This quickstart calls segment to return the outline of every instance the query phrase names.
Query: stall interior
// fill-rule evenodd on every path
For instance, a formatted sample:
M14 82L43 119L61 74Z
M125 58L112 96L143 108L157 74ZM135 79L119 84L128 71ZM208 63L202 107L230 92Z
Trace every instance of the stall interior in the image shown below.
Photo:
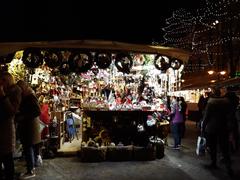
M63 151L71 149L76 152L82 145L86 146L91 141L100 137L104 136L105 143L95 142L98 146L104 145L124 143L126 145L133 143L133 139L136 135L138 125L142 123L144 128L150 127L151 121L160 124L166 120L165 116L169 110L167 104L167 93L178 89L181 84L181 78L183 70L183 64L176 59L171 59L165 56L150 54L112 52L108 53L104 52L79 51L57 50L50 51L44 50L30 50L19 51L16 53L13 60L9 62L8 67L9 72L12 73L16 80L23 79L31 84L39 99L41 105L45 103L49 106L49 111L50 117L49 128L50 138L55 139L55 146L58 151ZM133 110L136 114L130 115ZM122 127L117 129L113 130L114 127ZM98 115L102 112L105 115ZM158 114L154 116L155 111Z

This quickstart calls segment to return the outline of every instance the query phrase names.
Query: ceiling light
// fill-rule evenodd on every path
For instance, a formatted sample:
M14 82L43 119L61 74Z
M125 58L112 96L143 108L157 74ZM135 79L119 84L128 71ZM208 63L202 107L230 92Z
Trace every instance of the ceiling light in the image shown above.
M211 75L215 72L213 70L209 70L208 73L210 75Z
M226 73L226 71L221 71L220 73L221 75L225 75Z

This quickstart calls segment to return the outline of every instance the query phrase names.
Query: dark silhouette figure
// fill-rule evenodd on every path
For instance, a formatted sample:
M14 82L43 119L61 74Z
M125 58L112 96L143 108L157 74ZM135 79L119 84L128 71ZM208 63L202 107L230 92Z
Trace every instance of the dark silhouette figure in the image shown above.
M213 96L209 98L205 111L203 118L202 131L206 138L207 142L207 146L209 147L211 159L211 164L207 167L212 168L216 168L217 166L217 148L219 144L219 146L221 151L224 159L225 165L229 174L232 175L233 172L232 172L230 156L229 151L229 130L227 125L229 120L228 117L229 112L230 114L230 104L229 100L225 97L221 97L220 89L214 89L213 92Z

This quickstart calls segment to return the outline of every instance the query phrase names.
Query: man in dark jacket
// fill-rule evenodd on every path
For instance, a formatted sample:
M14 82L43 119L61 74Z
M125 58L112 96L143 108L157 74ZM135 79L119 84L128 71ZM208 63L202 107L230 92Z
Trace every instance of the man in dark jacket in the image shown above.
M222 94L221 93L219 87L217 90L217 88L213 90L213 96L209 98L203 118L202 130L204 134L206 137L207 142L207 146L208 146L210 151L211 161L212 161L209 167L212 168L216 168L217 166L217 151L218 143L221 150L222 154L223 155L225 164L229 174L232 174L231 163L229 151L229 130L227 125L229 120L228 115L230 111L230 103L228 99Z

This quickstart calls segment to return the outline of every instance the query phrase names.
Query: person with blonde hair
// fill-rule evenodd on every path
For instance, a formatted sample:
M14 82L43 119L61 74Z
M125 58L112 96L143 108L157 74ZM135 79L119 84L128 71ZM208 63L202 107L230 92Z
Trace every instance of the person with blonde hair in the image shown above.
M20 175L20 179L27 179L35 176L35 174L34 170L36 165L37 155L40 155L39 148L39 143L41 142L40 125L39 117L41 112L40 113L40 108L38 100L34 92L30 86L25 82L21 80L17 82L17 85L21 88L22 92L22 101L20 105L18 117L18 122L19 134L21 142L23 146L27 168L27 172L21 176Z
M16 85L14 79L10 73L6 72L2 72L1 74L0 72L0 133L1 131L0 139L0 163L1 167L3 163L4 168L4 173L5 179L11 180L14 179L14 164L13 153L15 149L16 138L15 135L15 127L14 118L16 113L17 113L21 100L21 89L17 86Z

